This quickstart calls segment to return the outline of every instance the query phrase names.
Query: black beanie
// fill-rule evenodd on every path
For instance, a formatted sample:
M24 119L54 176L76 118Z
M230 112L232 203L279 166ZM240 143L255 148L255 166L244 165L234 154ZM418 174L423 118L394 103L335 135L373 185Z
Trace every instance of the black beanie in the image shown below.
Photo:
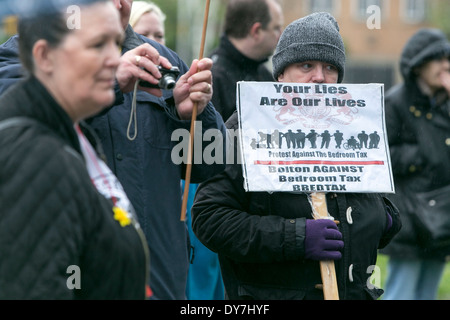
M418 67L430 60L443 57L450 55L450 43L445 35L441 30L433 28L423 28L418 31L409 39L402 52L400 63L400 70L405 80L407 80L415 78L414 68Z
M345 49L343 41L339 31L339 27L337 22L333 16L325 12L318 12L299 19L289 24L283 32L278 43L272 59L274 79L278 79L278 77L288 65L299 62L308 61L320 61L334 65L338 70L338 83L342 82L344 76L345 64Z

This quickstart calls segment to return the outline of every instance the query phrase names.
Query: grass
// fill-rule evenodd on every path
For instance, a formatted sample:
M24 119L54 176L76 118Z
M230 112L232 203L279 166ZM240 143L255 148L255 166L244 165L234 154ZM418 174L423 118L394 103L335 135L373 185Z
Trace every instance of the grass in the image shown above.
M450 300L450 264L447 263L444 272L440 285L438 292L438 300ZM385 289L385 283L387 276L387 268L388 256L381 254L379 254L377 260L377 266L379 267L381 288Z

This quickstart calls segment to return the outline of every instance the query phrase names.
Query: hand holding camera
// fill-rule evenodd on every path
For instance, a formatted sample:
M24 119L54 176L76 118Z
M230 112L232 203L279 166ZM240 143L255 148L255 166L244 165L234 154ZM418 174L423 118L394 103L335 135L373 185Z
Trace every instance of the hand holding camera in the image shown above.
M132 92L135 88L136 82L141 80L156 85L162 76L161 72L157 66L171 70L172 65L168 59L160 55L158 51L148 43L145 43L137 47L124 53L120 58L120 62L116 72L116 79L121 91L124 93ZM146 87L142 87L142 89L153 95L160 97L162 96L161 88Z
M162 76L157 84L152 84L146 81L140 80L140 81L139 85L143 87L152 88L157 88L167 90L173 90L176 84L176 80L180 72L179 68L177 67L172 67L169 69L159 66L157 66Z
M160 55L158 51L148 43L146 43L128 51L121 56L119 65L116 74L116 78L121 91L127 93L137 89L136 83L143 90L155 96L162 97L162 87L173 91L173 97L179 118L185 120L190 120L195 106L197 109L197 115L200 115L212 97L212 60L208 58L204 58L200 60L195 59L187 72L181 72L181 68L174 67L168 59Z

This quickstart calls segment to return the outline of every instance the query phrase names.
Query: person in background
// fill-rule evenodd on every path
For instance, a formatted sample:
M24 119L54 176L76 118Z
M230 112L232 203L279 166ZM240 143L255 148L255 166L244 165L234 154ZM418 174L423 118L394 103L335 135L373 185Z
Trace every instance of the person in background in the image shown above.
M121 15L125 32L125 41L122 47L121 63L116 76L119 85L115 106L92 118L90 122L99 134L105 150L109 165L121 181L135 208L140 222L146 235L151 254L150 285L153 292L152 299L178 300L186 299L186 285L189 266L189 249L188 232L185 221L180 221L182 195L179 181L185 177L186 162L179 163L172 151L181 141L172 141L172 134L175 130L189 132L194 103L198 109L196 120L202 123L202 131L196 130L197 135L214 128L225 141L226 129L222 119L210 101L213 93L212 88L211 59L205 58L199 60L195 59L189 68L174 51L150 39L137 35L129 24L132 0L113 0ZM137 133L135 140L130 140L128 129L132 112L133 92L130 92L138 78L145 77L147 73L142 67L152 72L157 77L161 76L156 70L158 59L148 60L141 50L150 47L161 62L166 57L172 65L179 68L181 76L177 80L174 90L146 89L138 90L136 96L136 123L130 127L131 134ZM224 165L220 163L205 164L203 156L200 162L192 163L191 181L196 184L224 170ZM206 141L199 146L202 152L210 143ZM148 81L152 79L143 78Z
M198 184L192 182L189 187L188 199L186 209L186 222L188 229L191 249L190 256L190 264L186 287L186 295L188 300L224 300L224 289L220 267L218 258L216 253L210 250L199 241L192 229L192 221L191 208L193 203ZM181 180L181 187L183 191L185 187L185 181Z
M235 156L234 163L227 163L225 171L199 184L193 207L193 229L199 239L211 250L218 253L227 299L282 299L323 299L323 290L317 286L321 281L319 260L335 260L339 299L377 299L383 291L375 287L369 287L370 267L376 264L378 248L385 246L399 230L401 223L396 207L387 199L378 194L346 193L326 193L326 199L329 213L339 224L329 219L314 220L308 194L289 192L245 192L242 165ZM344 75L345 59L345 50L336 19L327 13L313 13L288 25L281 36L272 59L274 78L280 82L309 83L341 83ZM239 126L237 112L226 122L228 128L237 130ZM238 154L236 142L234 154Z
M213 103L216 109L222 116L225 121L229 118L236 109L236 83L242 80L273 81L272 75L265 65L269 57L273 54L283 26L283 13L280 5L277 0L230 0L226 9L224 32L218 47L212 50L210 56L214 63L212 68L213 78ZM217 254L205 247L196 237L191 227L191 209L198 184L191 184L189 188L189 194L186 218L189 228L194 257L190 268L187 288L189 297L193 299L210 299L217 300L224 298L223 286Z
M121 46L122 53L115 77L115 100L112 106L85 120L95 131L101 142L108 166L117 177L133 205L147 241L150 252L150 287L152 291L151 300L179 300L186 299L186 282L189 264L189 252L188 233L185 221L180 221L181 211L181 199L180 180L185 177L186 163L178 154L173 154L172 150L179 145L187 145L187 141L172 141L172 132L189 132L193 106L197 105L198 111L196 120L202 123L202 131L196 130L197 135L212 129L222 134L217 138L225 140L226 130L222 119L211 103L212 89L211 59L194 60L189 68L174 51L157 42L135 33L129 23L131 9L133 4L133 0L111 0L120 14L122 27L126 35ZM0 88L7 88L21 72L21 66L18 60L17 40L20 36L16 35L0 46ZM180 73L173 90L136 86L137 81L143 80L155 85L162 75L157 66L166 68L179 67ZM207 165L203 156L201 162L192 164L191 181L196 184L223 170L224 165L216 162ZM210 142L205 141L200 147L203 152Z
M166 19L166 16L158 6L152 2L142 1L134 1L131 12L130 19L130 24L136 33L140 34L150 39L154 40L163 45L165 45L165 28L164 23Z
M432 300L436 299L446 260L446 256L450 254L450 246L447 244L438 248L431 248L414 219L415 206L408 203L414 203L417 192L423 192L450 185L450 44L444 33L438 29L424 28L415 33L404 46L400 61L400 70L404 80L386 93L386 122L389 141L396 193L392 198L401 211L404 227L394 241L380 252L389 256L385 300Z
M223 285L221 277L217 255L205 247L196 239L195 235L192 231L191 224L190 208L192 204L197 185L198 184L192 183L189 188L188 199L186 214L186 223L188 230L190 249L190 264L187 277L186 290L186 298L190 300L223 300ZM133 4L130 17L130 24L136 32L165 45L164 28L165 14L153 3L142 1L135 1ZM184 178L180 183L182 191L184 193L185 183Z
M214 63L212 68L214 93L212 102L225 121L231 116L236 109L236 83L240 81L274 81L272 74L267 68L265 64L274 51L282 31L284 18L281 6L277 0L230 0L227 5L224 26L224 33L221 37L219 46L212 51L210 56Z
M0 201L2 208L0 219L0 299L14 300L57 299L145 299L149 265L147 244L131 204L118 181L101 159L95 135L82 120L97 113L114 102L114 76L120 62L119 46L123 39L123 31L117 10L109 0L93 0L79 5L81 27L67 28L67 6L58 5L42 14L29 13L19 18L20 56L27 73L26 78L12 86L0 99Z

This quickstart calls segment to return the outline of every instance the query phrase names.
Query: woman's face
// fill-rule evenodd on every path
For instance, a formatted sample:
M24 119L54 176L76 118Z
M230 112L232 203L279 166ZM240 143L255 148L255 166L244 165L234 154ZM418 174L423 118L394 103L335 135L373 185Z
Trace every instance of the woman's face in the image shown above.
M111 105L115 98L114 88L115 80L115 73L118 66L120 57L119 46L122 40L123 34L118 11L111 2L103 2L81 8L80 17L80 27L68 33L60 45L55 48L49 48L48 63L51 63L51 69L45 68L46 79L44 83L56 99L75 122L98 113L105 107Z
M306 62L295 63L290 65L286 67L282 74L279 75L278 80L280 82L310 83L337 83L339 74L338 69L334 66L330 64L318 61L304 61Z
M424 65L418 70L419 76L428 86L432 92L434 92L444 87L444 76L447 76L450 71L450 62L449 57L443 57L440 59L436 59L429 62Z

